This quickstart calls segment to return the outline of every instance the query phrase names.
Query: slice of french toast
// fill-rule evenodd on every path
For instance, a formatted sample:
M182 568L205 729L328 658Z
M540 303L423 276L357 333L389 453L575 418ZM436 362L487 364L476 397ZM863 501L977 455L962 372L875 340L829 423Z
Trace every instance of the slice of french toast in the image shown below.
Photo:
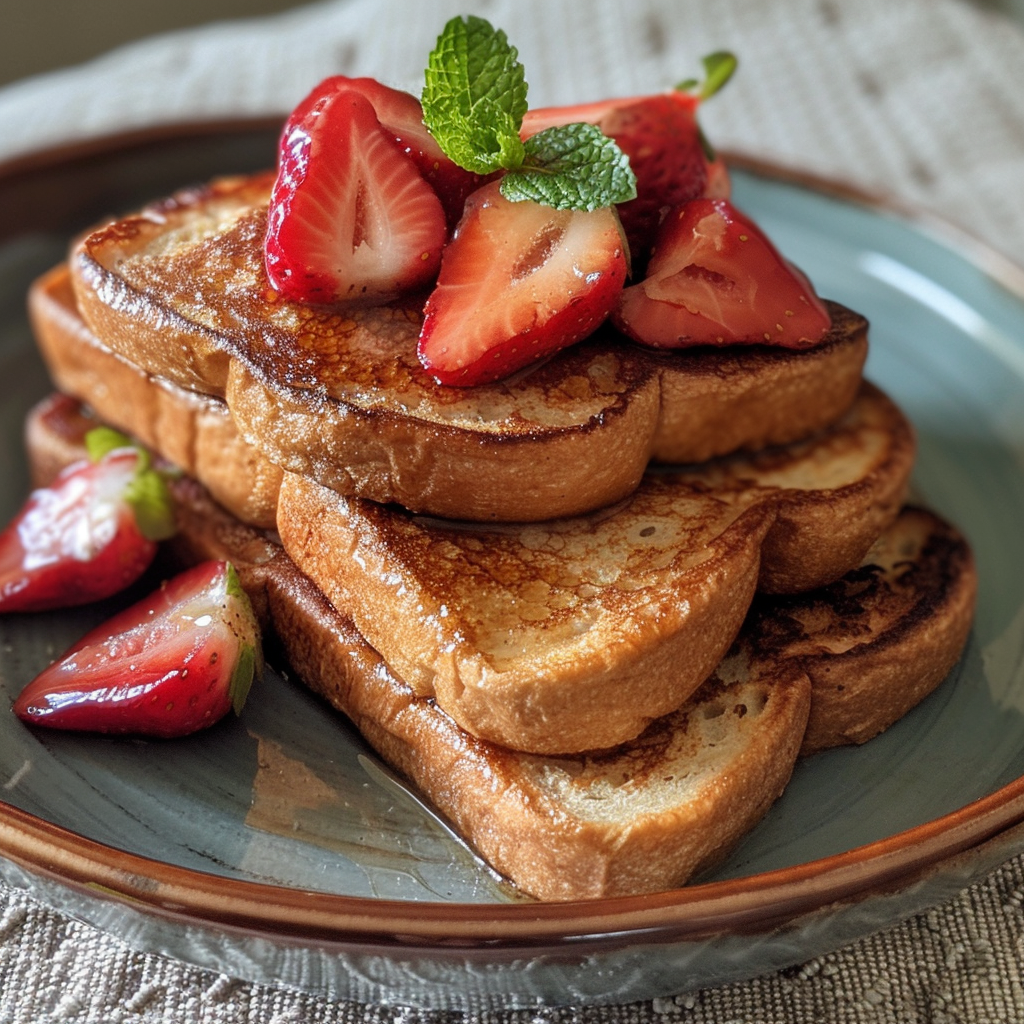
M203 481L213 497L238 519L258 527L273 528L276 521L277 500L283 471L241 437L223 400L192 391L147 374L101 345L80 317L66 266L60 265L35 282L29 293L29 310L36 342L56 388L87 403L104 422L126 432L185 472Z
M69 262L80 310L97 340L145 373L226 401L243 437L276 464L336 490L434 515L470 520L531 521L576 514L612 503L633 491L650 459L685 462L797 440L837 420L855 398L867 349L867 322L836 303L830 306L834 326L822 344L802 353L759 346L661 353L632 345L607 326L587 341L506 381L472 388L440 387L420 366L414 349L422 318L423 295L384 306L314 307L285 302L269 290L261 256L272 173L220 181L173 197L89 233L73 250Z
M349 717L386 761L411 780L481 855L525 892L552 901L654 892L677 886L720 858L769 807L789 778L797 752L865 738L884 728L944 677L955 664L967 634L976 581L968 546L955 530L927 511L905 508L856 571L822 591L787 598L761 597L728 657L683 708L653 723L641 737L610 752L557 758L520 754L474 738L396 677L346 616L334 609L267 534L234 520L195 481L183 476L173 480L180 530L171 547L179 562L221 557L233 561L269 634L278 640L297 677ZM71 399L57 394L35 408L26 425L28 448L36 484L47 483L59 469L83 456L82 436L98 422Z
M286 473L279 493L278 530L286 552L419 695L430 696L468 732L515 749L551 754L612 747L639 734L650 721L679 707L719 662L738 632L755 591L798 592L826 584L853 568L895 516L905 497L914 457L913 431L896 406L877 389L866 383L853 407L839 423L809 440L752 454L647 473L634 493L612 508L582 516L529 524L466 524L418 516L395 507L342 496L307 478Z
M743 636L762 658L799 658L813 685L812 709L802 747L803 754L840 745L865 742L902 717L945 678L967 638L973 619L977 588L977 574L971 549L959 532L929 511L909 505L866 553L860 566L823 588L796 595L756 596L743 627ZM909 656L915 660L911 671L905 663Z

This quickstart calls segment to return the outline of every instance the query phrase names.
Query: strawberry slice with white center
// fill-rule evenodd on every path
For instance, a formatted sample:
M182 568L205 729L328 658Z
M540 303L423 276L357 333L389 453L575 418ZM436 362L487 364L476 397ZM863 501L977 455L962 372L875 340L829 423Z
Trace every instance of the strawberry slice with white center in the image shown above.
M666 210L706 193L709 177L709 164L696 116L700 100L690 93L674 90L666 93L604 101L576 106L538 109L525 114L521 134L525 139L550 126L579 122L593 123L606 135L614 140L628 157L636 179L637 197L619 205L619 212L634 260L638 262L646 258L658 225ZM727 186L728 178L716 172L715 187L718 191Z
M669 348L752 343L804 349L819 343L830 326L830 315L805 276L783 258L760 228L725 199L696 199L671 212L660 229L644 280L623 290L612 318L617 327L636 341L652 346Z
M412 159L423 177L437 193L451 226L457 223L469 194L481 185L480 176L466 170L455 163L446 155L424 124L420 99L407 92L390 87L370 77L351 78L344 76L334 76L323 80L291 115L300 118L311 108L329 94L348 90L358 92L370 102L380 123L395 139L404 153Z
M447 232L445 214L438 197L391 133L382 126L370 101L356 89L331 89L306 99L290 117L282 133L277 177L271 194L265 248L265 263L270 285L284 297L302 302L325 303L356 300L380 303L427 284L435 278Z
M15 714L28 723L57 729L120 734L138 734L165 738L183 736L213 724L232 709L239 713L262 662L259 632L248 597L230 563L213 561L200 564L177 576L152 595L126 609L88 634L24 688L14 705Z
M154 559L158 542L176 530L172 502L162 475L150 465L148 453L128 445L128 440L111 432L99 431L108 441L107 450L94 461L77 463L63 471L50 487L35 489L15 518L0 535L0 612L31 612L84 604L111 596L137 580Z
M628 265L618 216L609 206L592 211L559 211L532 201L514 202L504 199L495 180L474 193L444 255L437 284L427 302L418 351L421 364L443 385L473 385L500 379L591 334L605 318L621 293Z

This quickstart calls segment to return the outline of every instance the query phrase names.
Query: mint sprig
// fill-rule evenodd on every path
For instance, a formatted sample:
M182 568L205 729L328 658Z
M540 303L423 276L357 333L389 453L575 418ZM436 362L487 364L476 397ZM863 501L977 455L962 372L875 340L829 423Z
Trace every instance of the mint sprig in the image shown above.
M630 200L636 196L636 181L627 158L615 143L590 124L574 124L547 129L523 143L519 133L527 107L527 82L516 51L502 31L495 29L483 18L469 16L448 21L428 59L422 102L425 125L449 158L466 169L483 175L505 170L501 185L502 194L511 201L534 200L559 209L590 210Z
M527 85L517 50L509 44L505 33L492 27L485 19L470 16L465 19L455 18L448 22L429 57L422 100L425 123L448 157L469 171L484 174L522 163L524 148L518 133L527 107Z

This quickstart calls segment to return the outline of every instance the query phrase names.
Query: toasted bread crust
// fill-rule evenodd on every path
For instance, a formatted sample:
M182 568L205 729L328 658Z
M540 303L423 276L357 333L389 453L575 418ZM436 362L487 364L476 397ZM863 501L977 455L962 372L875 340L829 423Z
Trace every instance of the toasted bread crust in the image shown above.
M788 779L797 747L820 749L822 743L850 741L845 720L855 720L861 737L890 725L897 689L912 700L929 686L937 664L953 664L962 644L962 601L943 598L943 593L973 594L976 576L963 540L950 526L922 510L905 509L859 569L840 584L811 596L759 598L745 628L713 681L696 693L687 708L656 722L637 741L605 754L552 759L517 753L471 737L397 678L346 617L340 614L267 536L230 518L192 479L174 481L180 528L173 550L182 562L224 557L233 561L263 623L282 645L296 676L352 719L385 760L407 776L483 856L527 893L553 901L660 891L678 885L722 856L771 804ZM38 485L83 454L81 438L93 421L71 400L57 395L35 409L27 424L31 463ZM895 598L869 582L896 572ZM694 786L680 783L694 762L706 773ZM819 739L803 739L807 715L819 722ZM891 671L864 673L878 652Z
M764 542L758 590L769 593L800 593L837 578L857 564L874 541L894 519L906 498L916 452L916 437L912 426L897 406L877 387L865 382L858 400L844 418L828 429L804 441L704 464L692 470L694 482L712 486L743 501L769 500L775 508L775 521Z
M421 369L414 353L423 297L380 308L325 309L291 305L270 295L260 257L270 176L259 175L192 190L92 232L73 250L70 265L81 313L100 342L145 372L194 391L225 398L243 436L276 464L339 491L435 515L472 520L530 521L577 514L614 502L633 490L649 460L698 461L732 451L790 442L830 424L853 403L867 349L867 321L832 304L833 328L823 345L803 354L767 348L659 353L635 347L606 327L590 340L505 382L468 389L440 387Z
M651 454L654 460L667 463L701 462L735 452L750 452L803 439L834 423L855 401L867 352L867 321L860 315L835 302L827 302L833 325L825 339L814 348L797 352L764 346L702 349L663 354L660 369L662 411ZM658 358L654 351L647 358Z

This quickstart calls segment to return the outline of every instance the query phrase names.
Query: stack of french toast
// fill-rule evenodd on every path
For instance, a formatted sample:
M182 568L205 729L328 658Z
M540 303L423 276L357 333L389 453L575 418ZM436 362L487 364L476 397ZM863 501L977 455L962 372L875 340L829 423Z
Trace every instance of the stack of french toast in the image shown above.
M36 409L27 426L31 459L40 483L80 455L81 437L98 419L127 432L186 473L174 481L180 558L233 560L265 624L284 648L296 676L347 715L386 761L410 779L496 869L535 897L563 900L659 890L678 885L725 854L781 794L799 755L872 738L939 684L959 657L972 618L975 580L969 547L954 529L926 510L903 507L914 456L913 430L894 403L861 377L868 328L863 318L834 304L832 336L811 352L702 350L656 357L601 336L519 379L460 394L428 387L401 362L377 373L368 329L345 334L340 370L311 365L326 381L319 389L292 384L277 345L255 353L242 321L261 317L259 285L241 286L229 303L206 291L207 316L196 316L194 271L177 278L178 265L231 266L237 280L260 280L254 254L237 243L261 217L256 179L219 185L93 232L31 290L30 305L36 337L59 392ZM284 323L276 342L299 346L304 325Z
M654 892L680 885L723 857L782 794L798 758L835 745L865 742L901 717L948 675L966 642L977 588L970 549L954 528L926 510L905 505L915 452L913 429L895 403L862 376L868 343L866 318L835 303L824 303L830 327L812 346L704 345L668 350L635 345L606 320L581 341L501 379L464 387L439 384L416 357L424 300L417 291L374 302L313 304L283 299L268 282L263 248L275 175L269 172L193 188L89 232L30 292L33 329L58 392L35 409L26 429L31 461L40 484L80 454L84 433L99 420L129 434L182 472L172 480L180 531L170 543L179 560L230 559L295 677L348 716L384 760L409 779L495 869L537 899L566 900Z

